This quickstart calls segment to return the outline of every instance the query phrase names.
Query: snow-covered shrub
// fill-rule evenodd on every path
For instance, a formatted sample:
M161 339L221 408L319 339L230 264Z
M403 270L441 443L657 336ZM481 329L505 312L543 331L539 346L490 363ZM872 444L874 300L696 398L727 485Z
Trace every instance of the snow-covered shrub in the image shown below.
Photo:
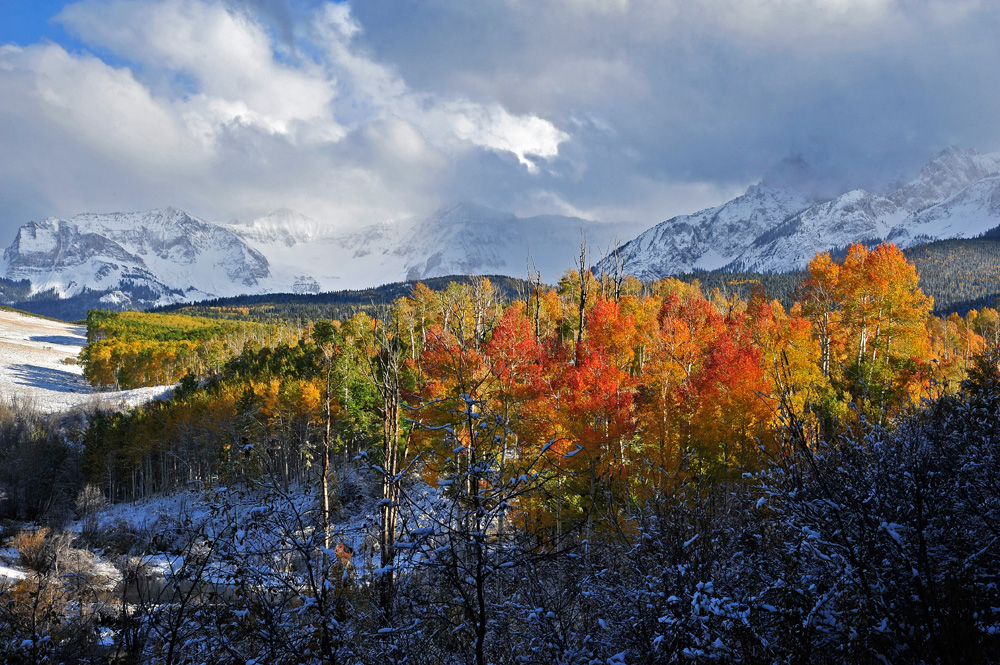
M759 600L775 607L777 616L794 616L796 623L810 629L805 637L814 658L846 662L983 662L1000 660L1000 588L997 583L1000 572L1000 484L1000 386L995 359L982 358L959 394L941 397L919 411L888 426L864 423L814 447L801 440L794 458L773 468L765 482L768 502L781 545L777 554L792 565ZM782 643L780 625L774 626L775 642ZM786 642L785 655L795 652Z

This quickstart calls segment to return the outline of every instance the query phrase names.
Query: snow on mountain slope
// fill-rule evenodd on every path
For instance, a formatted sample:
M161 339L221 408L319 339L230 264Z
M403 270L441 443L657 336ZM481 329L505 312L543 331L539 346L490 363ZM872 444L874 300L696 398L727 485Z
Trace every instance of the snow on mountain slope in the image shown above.
M941 202L977 181L1000 173L1000 153L981 154L973 150L963 150L952 146L934 156L923 168L917 177L889 195L889 199L909 213L914 213Z
M233 224L226 226L267 257L271 270L270 291L307 291L360 288L397 281L428 278L453 274L504 274L519 277L526 276L529 257L546 281L555 281L573 262L579 251L582 230L586 234L591 253L604 251L617 238L628 238L642 229L639 224L594 222L573 217L543 216L524 218L470 203L464 202L444 207L425 219L388 222L345 233L335 231L301 215L284 213L277 222L272 215L248 224Z
M950 148L933 157L913 180L884 196L856 188L825 202L808 201L803 192L810 191L808 167L795 160L783 166L784 175L751 187L743 196L717 207L662 222L623 247L626 272L648 281L691 270L724 269L772 272L802 269L817 252L842 248L854 242L870 242L888 239L906 246L941 238L970 237L1000 225L994 194L998 184L995 177L1000 171L1000 155Z
M81 214L69 220L50 219L24 224L4 254L7 279L30 279L34 293L51 289L66 298L88 291L103 294L101 302L114 307L144 306L246 293L279 292L310 292L368 287L397 281L454 274L505 274L525 277L529 256L547 281L553 281L573 264L583 231L593 254L605 249L616 237L628 237L640 230L636 224L606 224L568 217L546 216L523 218L464 202L443 208L426 219L389 222L347 232L289 210L281 210L248 223L212 224L172 208L139 213Z
M832 173L816 172L800 158L788 158L740 196L720 206L670 219L642 232L636 224L604 223L553 215L524 218L469 203L446 206L427 218L394 221L347 232L290 210L281 210L248 223L212 224L172 208L139 213L83 214L68 220L48 219L23 225L4 255L8 280L30 279L34 293L51 289L64 296L80 295L114 307L132 307L247 293L302 292L360 288L392 282L457 274L503 274L520 277L536 266L545 281L554 282L577 258L582 233L586 235L591 258L604 256L617 238L637 237L620 248L626 271L647 281L690 270L730 269L780 271L802 268L816 252L841 248L853 242L888 239L906 246L941 238L970 237L1000 226L1000 156L950 148L933 157L914 179L885 196L856 188L820 202L840 181Z
M977 236L1000 226L1000 176L991 176L974 183L944 201L915 213L891 230L886 236L889 241L905 247L945 238L968 238Z
M689 215L674 217L646 231L620 249L627 272L643 280L654 280L672 274L694 270L711 270L723 267L739 257L757 237L810 205L811 200L800 194L759 184L750 187L744 194L725 204ZM599 263L598 270L606 266Z
M863 190L853 190L831 201L813 206L793 216L785 222L756 238L739 257L728 265L729 269L763 272L777 272L788 270L788 266L800 267L806 265L820 248L826 250L846 246L857 241L879 240L885 237L893 226L902 220L905 214L897 205L888 199Z
M850 191L828 202L811 207L756 239L739 258L726 267L739 270L774 272L804 267L817 252L845 247L854 242L875 242L888 239L904 247L941 238L971 237L1000 224L1000 220L984 221L982 197L997 186L992 175L1000 172L1000 158L996 155L984 155L972 150L962 150L952 147L934 156L923 168L917 177L884 197L862 190Z
M143 290L147 300L163 302L213 295L232 295L257 290L269 275L267 260L227 229L190 216L180 210L169 208L139 213L83 214L68 220L51 218L22 226L11 246L4 251L8 279L30 279L34 291L53 289L63 296L78 295L84 288L99 291L120 289Z
M522 246L527 243L514 215L468 204L460 204L439 210L436 214L416 224L408 236L394 248L393 253L404 260L408 279L416 279L451 274L475 272L496 273L506 267L505 246Z
M225 226L267 259L270 273L265 290L272 292L314 292L360 288L401 280L404 273L404 260L391 253L398 239L409 232L410 226L407 222L379 224L359 230L346 232L291 210L284 209L248 223L235 222Z
M329 236L329 227L325 224L293 210L287 209L280 209L248 223L234 222L223 226L248 242L264 245L280 244L289 247L304 244Z

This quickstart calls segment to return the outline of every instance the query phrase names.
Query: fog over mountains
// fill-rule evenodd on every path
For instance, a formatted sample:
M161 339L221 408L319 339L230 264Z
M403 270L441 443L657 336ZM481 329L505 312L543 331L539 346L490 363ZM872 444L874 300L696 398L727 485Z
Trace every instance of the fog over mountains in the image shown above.
M829 197L835 182L796 157L786 160L740 196L720 206L669 219L647 230L635 223L606 223L553 215L524 218L469 203L451 204L427 218L386 223L348 232L332 230L329 225L286 208L249 222L211 223L174 208L132 213L82 214L66 220L52 218L24 224L3 254L5 278L30 281L32 293L49 292L64 298L87 295L110 307L137 307L250 293L323 291L360 288L392 282L457 274L504 274L521 277L535 267L550 284L572 265L584 234L599 271L609 266L599 260L618 238L625 271L647 281L694 270L738 270L776 272L800 269L819 251L841 249L853 242L892 241L905 248L937 239L974 237L1000 226L1000 155L950 148L933 157L913 180L880 193L856 189Z

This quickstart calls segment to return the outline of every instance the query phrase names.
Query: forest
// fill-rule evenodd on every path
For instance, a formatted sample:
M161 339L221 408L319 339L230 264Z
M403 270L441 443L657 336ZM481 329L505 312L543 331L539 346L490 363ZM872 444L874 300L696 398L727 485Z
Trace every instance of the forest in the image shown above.
M391 303L370 306L340 320L259 323L164 313L89 312L83 372L96 387L178 384L170 398L129 410L103 410L58 425L7 406L0 416L0 509L8 519L45 521L61 509L84 525L76 544L55 527L13 531L9 545L35 563L33 574L0 592L0 651L7 662L210 663L853 663L994 662L1000 658L1000 487L1000 315L989 306L939 318L912 262L894 245L857 245L839 260L818 254L785 304L749 281L748 293L671 278L647 285L621 274L593 275L582 258L553 288L529 280L508 291L486 278L432 289L420 284ZM150 531L97 521L98 506L194 495L198 507L163 515ZM100 586L78 561L99 550L114 571ZM29 479L12 469L28 463L50 469ZM153 585L153 562L167 566L167 584Z
M211 372L218 373L227 360L240 354L248 345L253 348L278 344L294 337L294 332L282 326L240 322L232 322L181 315L151 314L131 311L121 312L93 309L87 314L87 343L80 357L85 376L93 385L118 389L177 383L186 375L204 376Z

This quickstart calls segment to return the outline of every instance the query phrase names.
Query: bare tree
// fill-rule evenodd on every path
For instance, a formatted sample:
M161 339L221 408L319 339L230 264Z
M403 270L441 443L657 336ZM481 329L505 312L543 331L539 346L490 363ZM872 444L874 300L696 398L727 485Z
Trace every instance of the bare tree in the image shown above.
M625 257L621 250L620 240L616 237L602 254L600 262L602 284L610 282L611 295L616 302L620 301L625 278Z
M381 499L379 503L379 536L380 556L379 603L385 623L391 624L393 615L395 546L399 511L399 489L402 478L400 471L406 463L408 438L404 433L401 421L401 395L403 379L403 362L398 317L394 311L384 313L383 320L375 319L371 338L372 352L367 355L368 362L367 369L369 379L375 387L381 399L379 410L382 425L381 432L381 458L375 468L381 476Z
M585 312L590 285L587 280L587 276L590 271L588 263L588 251L585 232L581 230L581 235L580 252L578 256L574 261L579 277L578 304L578 327L576 341L576 361L578 365L581 362L582 342L585 325Z

